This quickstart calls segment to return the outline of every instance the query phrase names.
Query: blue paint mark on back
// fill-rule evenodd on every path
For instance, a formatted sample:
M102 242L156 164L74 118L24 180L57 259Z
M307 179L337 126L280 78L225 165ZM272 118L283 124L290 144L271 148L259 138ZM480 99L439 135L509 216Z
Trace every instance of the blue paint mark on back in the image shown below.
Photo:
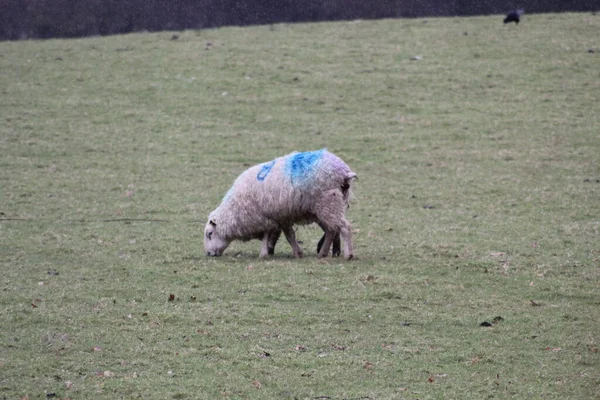
M264 164L259 172L256 177L258 181L264 181L268 174L269 174L275 163L275 160L272 161Z
M233 189L233 185L227 192L221 202L221 204L225 204L229 199L232 196L234 188Z
M286 164L286 171L290 176L293 183L301 182L309 178L315 170L318 162L322 157L325 150L320 150L308 152L303 152L294 154L289 157Z

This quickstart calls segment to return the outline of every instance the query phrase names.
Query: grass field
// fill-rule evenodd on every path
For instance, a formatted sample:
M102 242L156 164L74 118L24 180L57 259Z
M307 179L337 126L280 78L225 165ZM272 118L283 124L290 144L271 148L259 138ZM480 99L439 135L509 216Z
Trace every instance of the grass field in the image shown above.
M528 15L519 26L502 26L502 17L362 21L268 26L180 32L178 41L169 32L67 40L3 42L0 46L0 398L13 399L67 398L72 399L593 399L600 395L600 14ZM306 258L296 261L284 239L271 260L258 260L259 242L233 243L222 258L205 258L202 243L203 225L237 175L249 166L297 150L326 148L342 157L359 176L348 218L353 224L356 260L315 259L319 228L299 227Z

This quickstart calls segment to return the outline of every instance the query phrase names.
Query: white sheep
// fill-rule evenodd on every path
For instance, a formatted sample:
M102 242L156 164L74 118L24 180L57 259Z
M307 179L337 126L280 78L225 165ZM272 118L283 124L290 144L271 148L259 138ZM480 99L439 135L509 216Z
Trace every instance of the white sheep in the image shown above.
M315 222L326 232L318 251L318 258L327 256L332 243L339 235L344 243L344 257L350 260L353 256L351 225L345 218L350 194L350 182L358 176L338 157L324 149L310 152L295 152L268 162L251 167L245 171L237 178L217 209L210 213L205 229L204 242L206 254L210 256L220 256L233 240L243 240L258 239L262 240L260 257L265 257L273 253L275 245L282 230L292 248L295 257L302 257L302 251L295 238L293 226L297 224L309 224Z

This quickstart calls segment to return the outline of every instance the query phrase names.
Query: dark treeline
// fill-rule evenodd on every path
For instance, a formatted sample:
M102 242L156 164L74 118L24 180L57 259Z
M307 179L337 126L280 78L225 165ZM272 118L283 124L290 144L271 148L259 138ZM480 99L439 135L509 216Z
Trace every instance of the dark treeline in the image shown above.
M117 34L145 30L149 31L211 28L226 25L246 25L288 22L412 17L454 16L501 14L517 7L525 9L527 13L578 11L595 11L600 9L600 1L596 0L436 0L0 0L0 40L11 40L31 38L74 37Z

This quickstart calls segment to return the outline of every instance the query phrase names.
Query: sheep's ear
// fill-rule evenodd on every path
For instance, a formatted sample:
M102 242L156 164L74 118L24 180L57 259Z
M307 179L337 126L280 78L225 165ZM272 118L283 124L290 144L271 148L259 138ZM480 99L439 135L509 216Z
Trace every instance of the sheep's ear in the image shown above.
M212 225L214 227L216 227L216 222L214 220L210 220L209 222L211 226Z
M356 173L352 172L351 172L347 174L346 179L348 181L352 179L357 179L358 181L358 177Z

